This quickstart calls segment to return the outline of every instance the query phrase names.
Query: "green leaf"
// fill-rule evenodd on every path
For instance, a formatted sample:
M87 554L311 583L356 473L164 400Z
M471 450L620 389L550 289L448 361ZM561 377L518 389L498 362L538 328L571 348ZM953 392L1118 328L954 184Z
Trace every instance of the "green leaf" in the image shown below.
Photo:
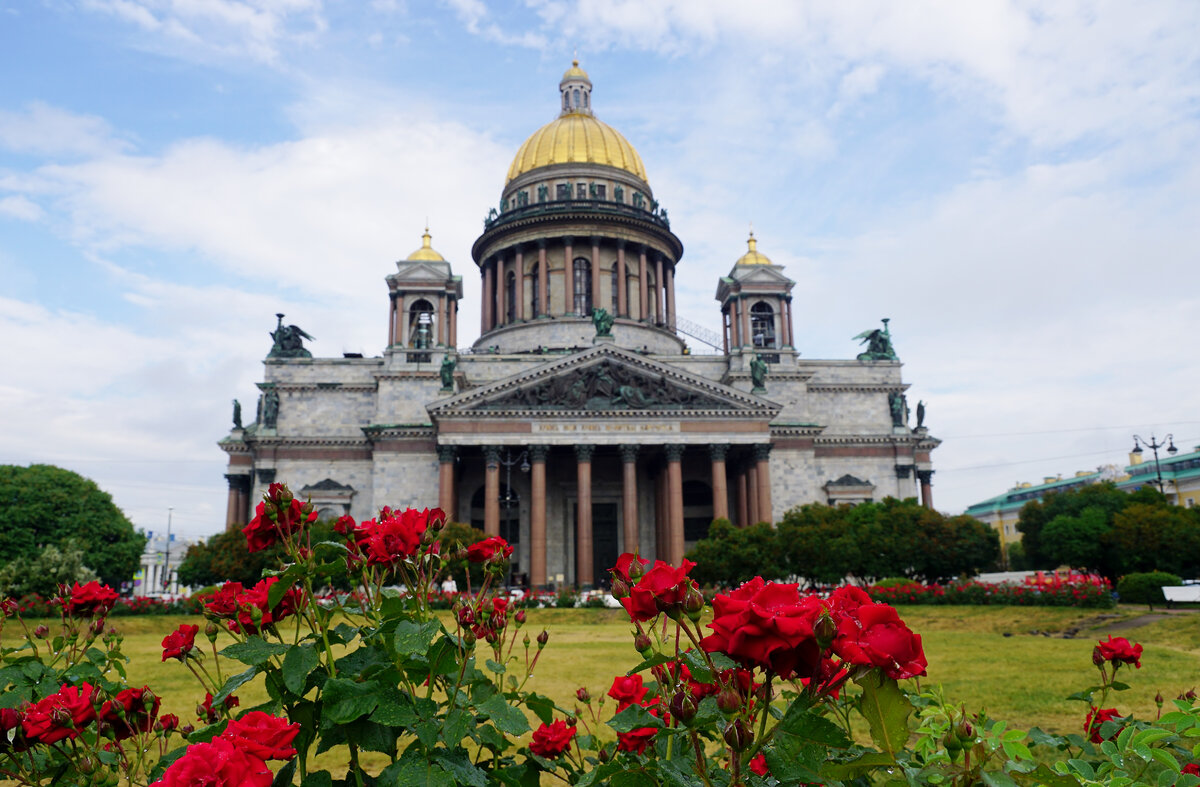
M278 575L278 581L269 586L267 598L267 610L274 610L280 603L287 592L293 587L304 571L304 566L297 564L288 567L285 571Z
M655 654L637 665L627 672L627 675L633 675L656 666L668 663L674 658L663 654Z
M1019 787L1013 779L1003 772L988 771L984 771L980 773L981 780L989 787Z
M700 683L714 683L714 677L711 669L710 669L701 652L695 649L691 649L682 654L682 659L688 668L694 680Z
M773 745L763 751L771 774L784 783L807 782L821 782L821 776L818 771L827 750L825 746L806 741L786 733L778 733L773 740Z
M657 729L663 727L662 721L641 706L633 704L614 716L607 724L618 733L628 732L634 729L651 727Z
M886 677L878 669L873 671L854 681L863 689L858 708L868 722L873 740L879 748L893 755L905 746L909 737L908 718L914 708L899 687L896 680Z
M301 787L332 787L332 777L330 773L326 771L316 771L307 775L303 781Z
M471 785L471 787L487 787L487 775L472 763L466 751L461 748L457 748L452 751L437 750L432 753L433 760L439 764L461 784Z
M479 706L478 711L487 714L491 721L502 731L510 735L522 735L530 730L528 721L520 709L509 705L505 697L501 694L497 694Z
M272 782L272 787L291 787L297 765L297 761L294 757L278 771Z
M537 716L539 720L546 724L551 724L553 721L553 712L555 708L554 702L548 698L534 693L532 693L525 697L525 706Z
M1069 766L1076 772L1088 780L1095 780L1095 771L1089 763L1081 759L1073 758L1068 760Z
M293 694L299 696L303 695L306 682L309 675L319 662L319 655L314 645L307 643L291 647L285 654L282 665L283 681L286 688Z
M376 783L380 787L454 787L455 783L454 778L441 767L425 757L422 752L410 750L398 761L387 767L380 773Z
M1036 783L1048 787L1079 787L1078 780L1070 776L1056 773L1045 764L1041 764L1036 769L1032 771L1030 775L1036 779Z
M1181 772L1181 767L1176 759L1169 753L1161 749L1153 749L1151 752L1153 758L1177 774Z
M628 770L615 773L609 783L613 787L657 787L657 781L643 770Z
M270 658L284 653L289 649L286 644L269 642L259 636L253 636L242 642L232 644L220 651L220 655L236 660L248 665L258 666L267 662Z
M454 709L447 714L441 733L443 739L448 747L453 748L459 745L469 734L474 724L474 715L460 709Z
M213 699L212 704L214 708L220 704L238 688L253 679L260 671L260 667L252 667L242 673L229 677L219 692Z
M386 687L380 692L378 705L370 717L372 721L394 727L409 728L418 721L418 716L409 695L393 687Z
M801 739L839 748L848 747L852 743L842 729L832 722L809 709L804 708L801 703L792 703L779 725L781 730Z
M429 649L430 644L440 629L440 622L436 620L427 621L421 624L417 624L407 620L401 620L397 625L393 641L395 650L399 656L406 658L426 655Z
M1121 682L1114 681L1114 682L1110 684L1110 688L1116 691L1123 691L1128 690L1131 688L1128 684Z
M485 663L488 669L494 673L501 674L506 672L506 668L504 664L496 662L491 659L487 659Z
M380 701L380 687L375 681L361 683L334 677L326 682L322 693L324 721L336 724L344 724L374 711Z

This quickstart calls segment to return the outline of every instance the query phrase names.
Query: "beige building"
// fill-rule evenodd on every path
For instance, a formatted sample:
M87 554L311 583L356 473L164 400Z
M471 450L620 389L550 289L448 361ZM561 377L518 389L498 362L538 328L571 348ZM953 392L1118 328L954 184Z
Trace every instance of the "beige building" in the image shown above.
M801 360L791 293L794 283L748 239L748 250L715 285L717 305L708 331L676 315L675 278L686 271L683 242L671 231L667 211L656 200L641 158L626 138L594 116L589 76L575 63L559 84L560 113L522 144L470 256L483 285L480 336L469 348L458 348L457 314L463 288L449 261L434 250L431 235L386 278L389 300L386 344L380 357L308 358L296 333L281 324L265 368L256 423L234 430L219 444L229 454L228 526L244 523L266 483L283 479L327 513L368 518L381 506L442 506L453 518L505 536L515 545L514 572L527 574L532 585L596 583L623 550L677 562L717 516L742 524L776 520L786 509L808 502L853 502L919 495L931 506L931 451L939 444L923 426L912 427L887 323L867 337L868 353L852 360Z

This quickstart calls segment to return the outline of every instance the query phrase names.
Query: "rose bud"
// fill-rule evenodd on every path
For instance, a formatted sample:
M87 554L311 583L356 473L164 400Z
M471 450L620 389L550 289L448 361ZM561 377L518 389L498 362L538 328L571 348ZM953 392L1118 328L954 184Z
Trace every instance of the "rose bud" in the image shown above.
M753 742L753 735L751 731L744 721L740 719L735 719L726 729L723 736L727 744L736 752L741 752L748 748Z
M38 626L34 629L33 633L36 638L43 639L48 635L49 631L48 627L43 624Z
M477 637L472 631L468 629L462 634L462 641L465 647L469 649L475 645Z
M607 748L601 748L597 754L598 758L601 763L607 762L611 756Z
M946 750L951 753L952 758L956 759L962 747L962 743L959 739L955 732L951 729L942 739L942 743Z
M975 732L971 723L965 717L954 727L954 733L957 737L964 745L975 740Z
M828 613L823 613L814 624L813 628L818 647L822 650L828 649L837 633L837 625Z
M216 623L209 621L205 627L205 636L211 641L215 641L220 631L220 629Z
M78 769L80 773L87 774L93 773L96 769L98 764L95 758L89 755L84 755L79 761Z
M1104 664L1105 660L1104 656L1099 646L1093 647L1092 657L1093 665L1100 666Z
M686 724L694 718L698 709L695 699L682 690L676 692L670 703L671 714L680 721Z
M577 699L582 703L589 704L591 700L590 694L584 686L577 689L576 694Z
M515 620L519 627L526 622L526 613L524 609L516 611Z
M683 608L693 622L698 622L704 609L705 605L703 596L696 586L692 585L685 594L682 602Z
M1158 708L1162 707L1164 703L1164 699L1160 691L1155 694L1154 701Z
M469 627L473 625L475 621L474 611L470 607L464 606L458 610L457 618L460 625L464 627Z
M635 637L634 642L635 648L644 658L648 658L653 652L653 643L649 636L644 633L638 633Z
M611 586L611 594L614 598L619 600L628 597L630 594L630 589L623 579L614 576Z
M630 579L635 581L641 578L645 572L645 568L640 559L633 559L630 563L627 572Z
M141 700L145 706L152 707L156 699L156 697L152 691L147 688L142 691Z
M113 725L103 720L97 721L97 734L102 737L112 737L113 733ZM124 718L123 713L121 718Z
M1197 698L1197 694L1194 687L1183 694L1178 698L1189 701L1193 701Z
M548 641L549 637L548 631L544 630L537 636L537 641L539 650L543 648Z
M728 687L721 690L717 695L717 703L718 707L723 713L731 715L740 711L743 704L743 698L739 691L733 687Z
M421 535L420 540L421 545L426 546L430 546L435 541L437 537L435 532L427 528Z
M195 730L194 725L189 722L184 724L180 727L180 731L185 737L191 735Z
M491 645L495 645L499 640L499 634L495 631L491 629L488 629L485 638L486 642Z
M105 626L105 622L103 618L101 618L93 621L89 626L92 636L99 636L103 633Z
M65 708L59 707L53 709L50 714L51 721L58 727L73 729L74 725L71 713Z

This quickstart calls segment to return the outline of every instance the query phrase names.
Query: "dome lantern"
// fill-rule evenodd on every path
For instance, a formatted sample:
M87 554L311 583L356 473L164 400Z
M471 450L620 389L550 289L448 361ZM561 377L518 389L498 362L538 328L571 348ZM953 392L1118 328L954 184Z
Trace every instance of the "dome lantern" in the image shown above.
M576 113L592 115L590 96L592 85L586 72L579 67L579 62L576 58L572 63L572 67L565 72L560 83L560 89L562 109L560 114L564 115Z
M407 257L405 261L446 261L442 255L432 248L431 243L431 235L427 225L422 238L422 246Z

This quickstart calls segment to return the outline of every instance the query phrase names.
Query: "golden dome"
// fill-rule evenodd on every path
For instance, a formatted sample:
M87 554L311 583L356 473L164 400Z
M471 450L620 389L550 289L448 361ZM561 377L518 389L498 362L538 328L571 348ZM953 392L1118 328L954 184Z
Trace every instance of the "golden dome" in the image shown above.
M422 236L422 246L407 257L405 261L435 261L444 262L445 258L439 253L431 247L431 236L427 225Z
M735 265L769 265L773 264L768 257L757 251L757 241L751 230L747 241L748 245L748 252L738 259Z
M557 164L578 163L593 163L626 170L646 182L647 178L641 158L631 144L617 131L590 114L572 112L563 115L534 132L519 149L509 169L506 183L523 174L539 168Z
M579 67L579 62L576 58L572 63L572 67L565 72L562 78L563 82L573 79L581 79L590 83L590 79L585 71Z

